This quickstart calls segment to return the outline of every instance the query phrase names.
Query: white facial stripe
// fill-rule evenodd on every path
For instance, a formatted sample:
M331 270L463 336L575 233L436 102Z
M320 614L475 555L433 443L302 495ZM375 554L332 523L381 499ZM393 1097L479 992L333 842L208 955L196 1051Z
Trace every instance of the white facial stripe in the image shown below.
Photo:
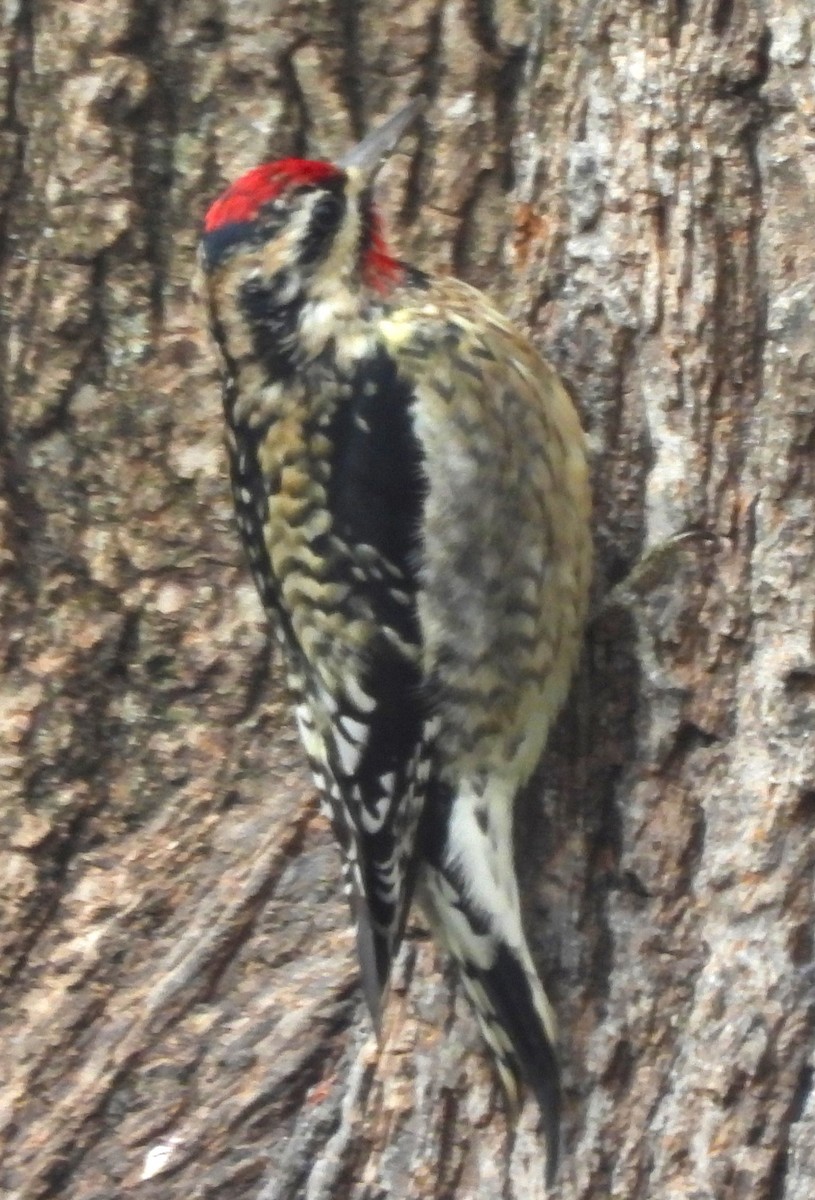
M318 271L318 278L325 278L329 280L335 280L346 272L349 266L355 267L361 235L361 219L356 191L352 186L346 186L347 201L343 218L333 237L330 253L322 262ZM314 198L319 200L319 192Z

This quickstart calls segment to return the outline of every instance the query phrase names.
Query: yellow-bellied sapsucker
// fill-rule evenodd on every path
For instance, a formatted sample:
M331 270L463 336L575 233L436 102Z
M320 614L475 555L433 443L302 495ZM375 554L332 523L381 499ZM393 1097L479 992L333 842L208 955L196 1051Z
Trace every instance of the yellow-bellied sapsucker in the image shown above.
M584 440L574 408L552 369L479 292L452 278L433 278L391 255L370 193L374 172L416 116L416 101L366 138L341 164L287 158L250 170L212 204L205 219L202 254L209 319L226 371L224 399L237 518L258 588L284 644L302 739L345 857L365 997L376 1022L414 891L458 970L511 1099L526 1079L538 1098L546 1124L551 1171L556 1158L559 1097L554 1014L538 979L522 928L512 848L512 802L532 772L566 692L579 651L590 569L589 498Z

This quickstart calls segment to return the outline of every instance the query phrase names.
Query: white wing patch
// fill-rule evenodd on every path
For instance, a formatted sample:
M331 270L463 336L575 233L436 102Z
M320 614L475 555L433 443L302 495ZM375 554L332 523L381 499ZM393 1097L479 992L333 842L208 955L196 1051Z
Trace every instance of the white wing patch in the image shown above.
M367 725L352 718L347 716L343 716L339 720L338 724L343 733L354 743L359 745L367 740L369 729Z
M392 857L388 862L376 865L376 874L382 885L381 893L391 904L398 899L402 880L402 872L398 863Z
M357 771L362 754L362 747L348 740L338 728L335 735L334 741L343 775L350 777Z
M363 829L368 833L376 833L382 828L390 807L390 796L386 795L376 802L372 809L362 804L360 808L360 818Z
M351 675L344 682L345 693L348 699L355 709L362 713L370 713L376 708L377 700L364 690L355 676Z
M314 724L308 707L304 704L298 704L295 713L300 737L307 755L314 763L323 765L325 761L324 749L322 740L315 731Z

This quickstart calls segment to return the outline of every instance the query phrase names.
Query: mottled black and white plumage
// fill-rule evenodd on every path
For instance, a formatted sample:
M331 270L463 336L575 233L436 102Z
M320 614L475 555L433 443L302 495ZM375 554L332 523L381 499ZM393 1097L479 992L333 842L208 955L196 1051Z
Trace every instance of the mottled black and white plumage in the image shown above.
M539 1099L546 1123L551 1171L556 1160L559 1095L554 1016L536 973L523 933L512 852L512 803L539 759L550 725L565 696L579 650L590 568L589 503L584 441L573 406L552 370L479 292L456 280L429 277L390 255L369 192L374 169L416 115L410 105L352 152L344 166L288 158L250 171L223 194L208 211L201 248L210 324L224 362L224 398L237 518L258 588L285 647L300 733L345 858L366 1000L376 1021L414 893L454 960L511 1099L525 1078Z

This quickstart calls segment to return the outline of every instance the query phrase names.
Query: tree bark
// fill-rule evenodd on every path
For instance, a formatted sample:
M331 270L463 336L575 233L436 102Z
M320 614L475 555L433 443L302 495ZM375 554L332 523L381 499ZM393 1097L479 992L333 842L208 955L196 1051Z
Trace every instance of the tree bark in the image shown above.
M815 113L811 99L813 18L807 0L588 0L537 5L524 0L294 0L266 5L243 0L9 0L5 7L0 138L0 411L2 615L0 865L3 1006L0 1078L0 1192L14 1200L213 1197L219 1200L466 1200L544 1196L543 1151L531 1104L512 1128L470 1017L426 934L411 928L378 1049L363 1008L335 852L305 771L263 619L239 550L225 478L218 382L193 291L197 231L206 203L245 168L290 153L334 158L374 120L418 92L431 100L426 120L382 175L382 204L401 252L424 268L457 273L490 292L553 359L576 398L593 446L597 572L584 666L537 779L518 811L519 857L530 936L561 1023L566 1096L564 1159L556 1191L565 1200L808 1200L815 1192L815 1100L812 1093L815 768L815 403Z

